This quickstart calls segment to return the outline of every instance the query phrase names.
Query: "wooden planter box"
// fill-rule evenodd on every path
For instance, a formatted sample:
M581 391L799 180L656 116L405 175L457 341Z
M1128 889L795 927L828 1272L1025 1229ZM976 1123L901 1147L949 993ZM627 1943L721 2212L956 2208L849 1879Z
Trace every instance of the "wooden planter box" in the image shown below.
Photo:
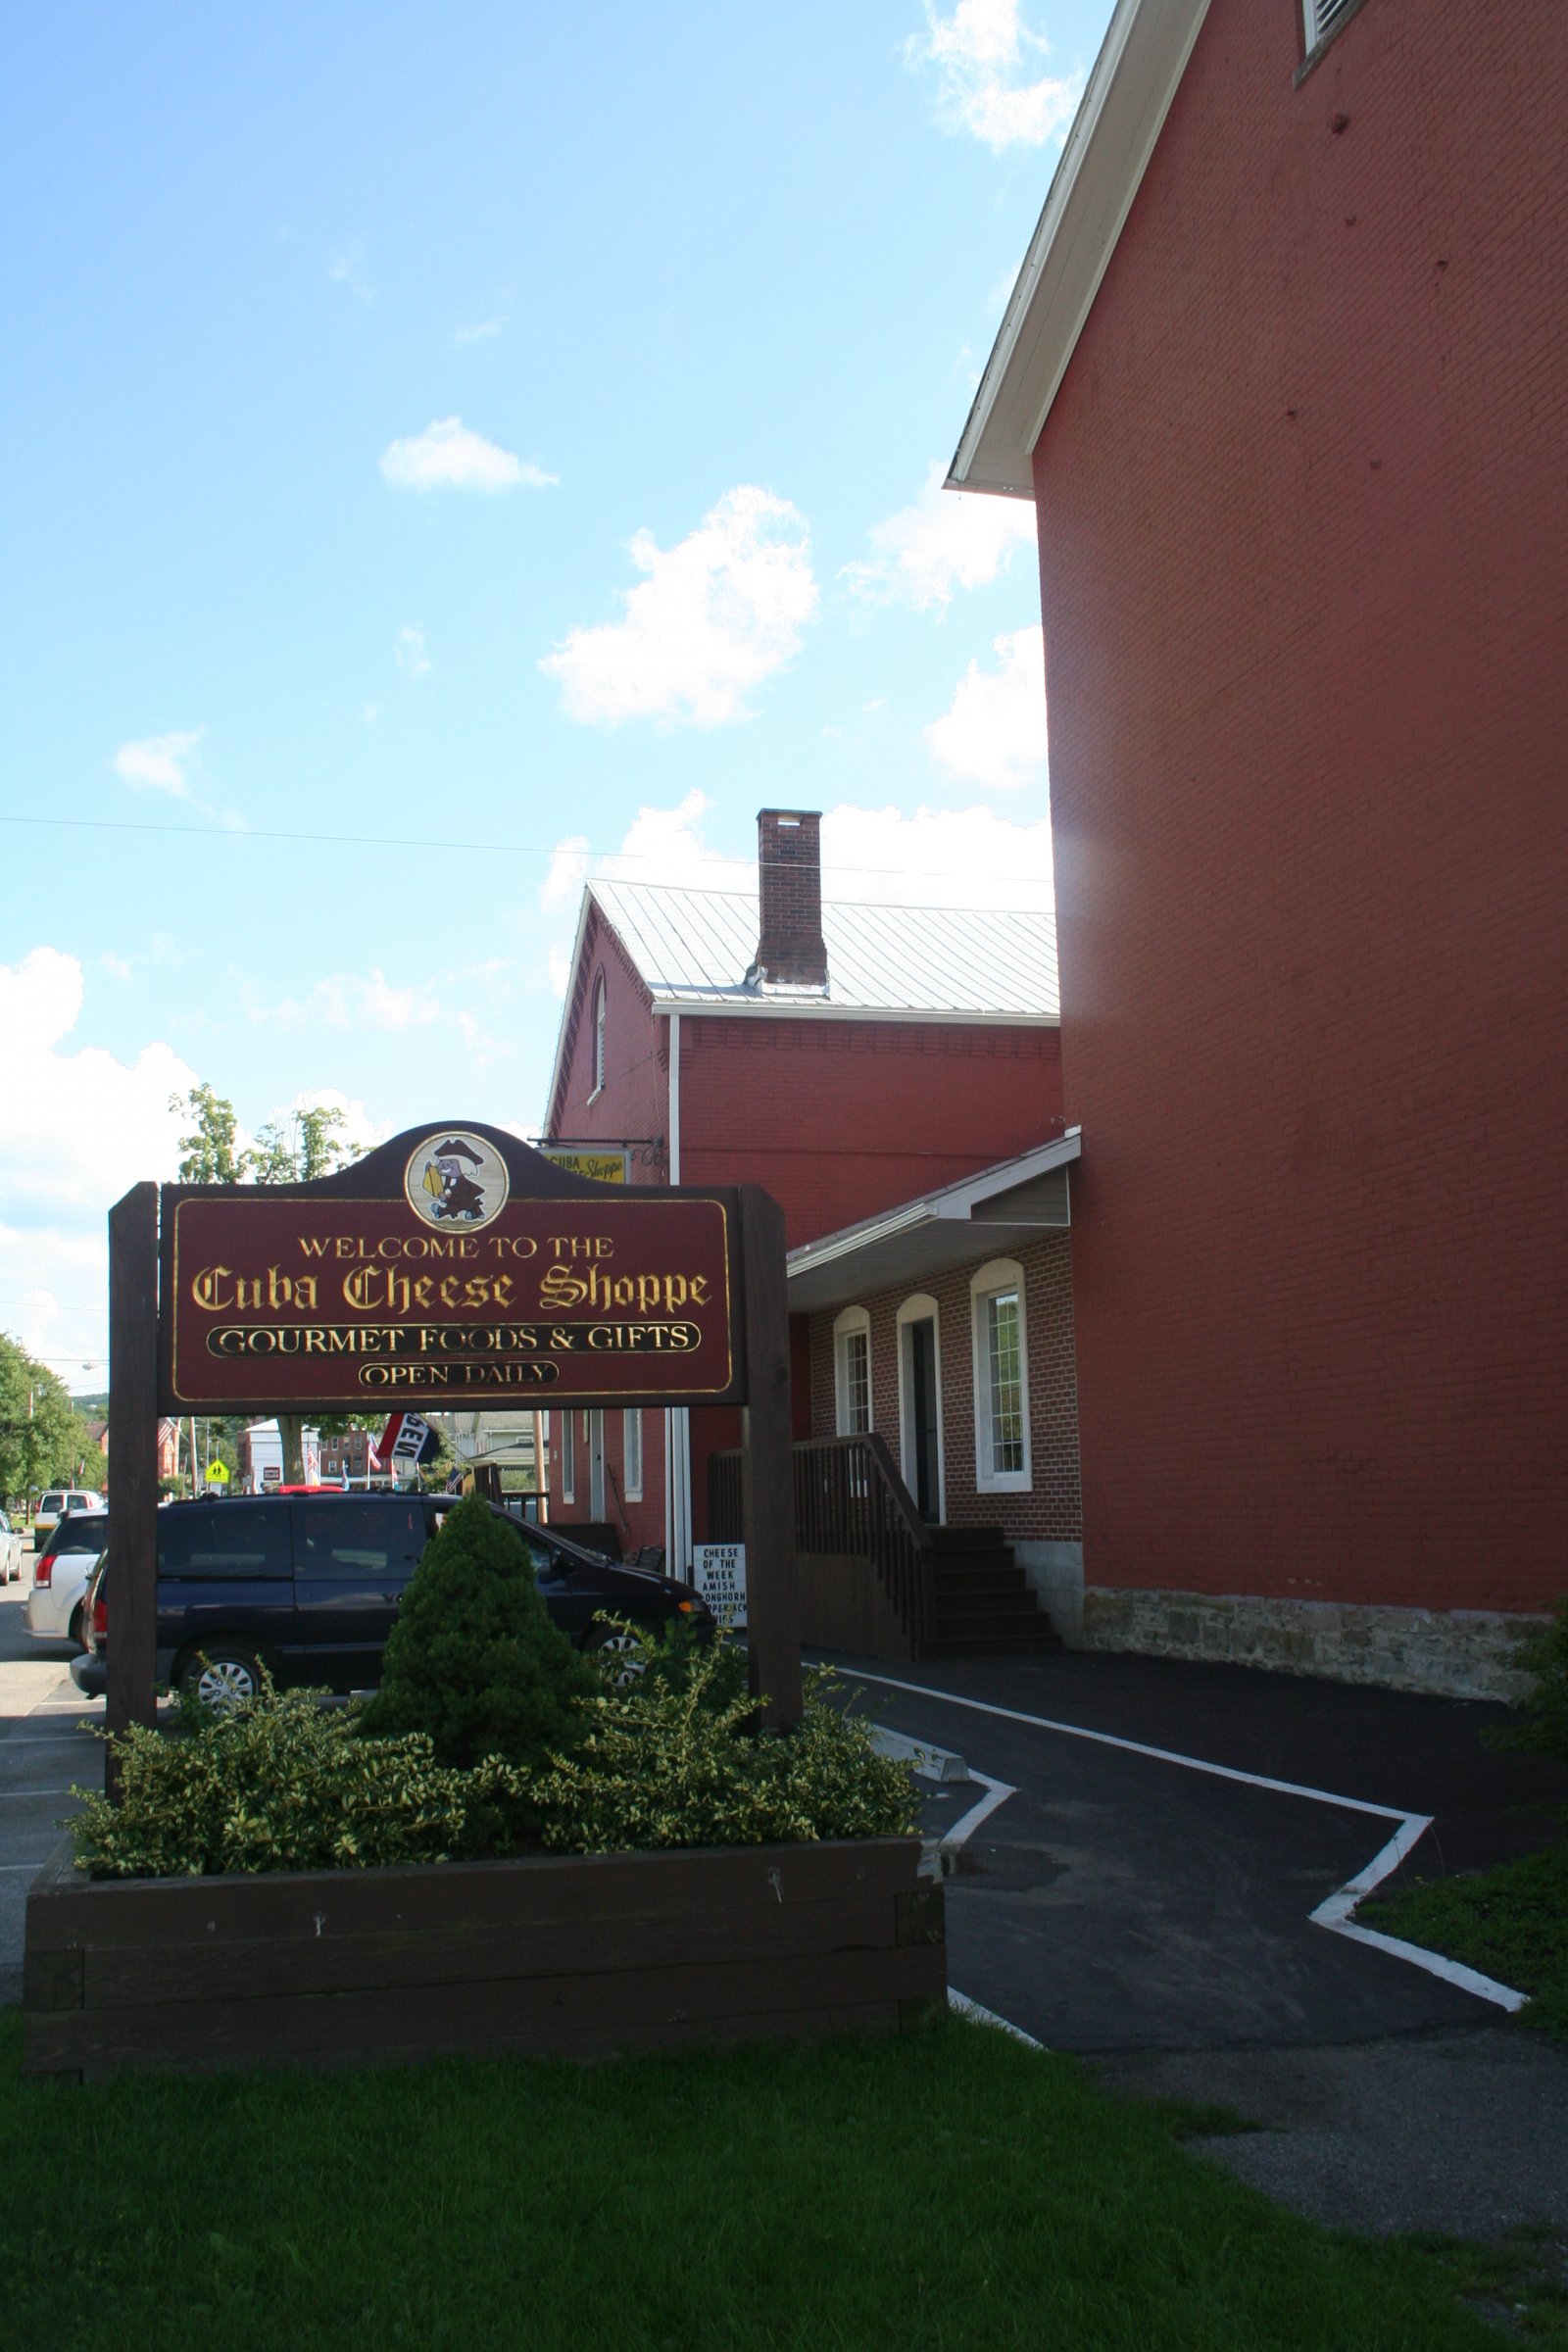
M901 2030L947 1996L942 1887L917 1881L918 1839L893 1838L182 1880L92 1881L75 1872L64 1847L34 1882L26 1903L24 2072L97 2080L127 2070L362 2066L449 2055L553 2054L584 2059L652 2048Z

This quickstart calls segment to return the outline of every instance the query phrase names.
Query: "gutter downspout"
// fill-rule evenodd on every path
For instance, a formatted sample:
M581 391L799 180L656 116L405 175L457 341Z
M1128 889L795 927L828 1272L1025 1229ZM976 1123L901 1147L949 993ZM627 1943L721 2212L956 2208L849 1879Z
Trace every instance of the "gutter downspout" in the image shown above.
M666 1408L664 1416L665 1502L665 1573L676 1578L687 1578L691 1565L691 1475L688 1408ZM668 1016L667 1124L670 1185L675 1186L681 1182L680 1054L680 1012L672 1009Z

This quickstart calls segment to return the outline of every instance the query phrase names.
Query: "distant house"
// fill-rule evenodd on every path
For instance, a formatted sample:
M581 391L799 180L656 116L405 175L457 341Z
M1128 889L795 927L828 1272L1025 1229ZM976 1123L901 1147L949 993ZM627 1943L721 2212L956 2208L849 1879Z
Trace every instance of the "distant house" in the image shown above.
M975 1266L995 1260L991 1317L1009 1366L1022 1344L1045 1349L1033 1394L1055 1413L1070 1395L1070 1303L1065 1169L1078 1145L1063 1137L1053 921L1044 913L822 903L817 813L767 809L759 816L760 896L594 881L585 892L552 1082L546 1140L626 1147L632 1183L762 1184L784 1206L791 1259L794 1433L802 1443L836 1430L834 1345L821 1313L837 1280L811 1258L814 1246L894 1213L910 1233L927 1199L948 1233L966 1185L1003 1193L1052 1177L1051 1230L965 1231ZM858 1249L850 1291L871 1325L864 1404L931 1520L973 1518L974 1407L959 1407L969 1306L906 1313L893 1338L899 1308L959 1279L953 1259L879 1253L851 1239L833 1258L840 1272ZM710 1461L739 1444L734 1410L550 1414L550 1516L615 1526L627 1550L658 1544L681 1570L709 1530ZM983 1514L1025 1528L1012 1423L991 1495L1007 1495L1007 1510ZM1078 1530L1067 1472L1050 1542L1072 1546ZM1029 1460L1073 1453L1074 1434L1057 1420ZM910 1272L895 1305L882 1295ZM899 1437L899 1413L920 1437Z
M1560 284L1567 230L1568 8L1544 0L1486 10L1430 0L1119 0L954 462L954 486L1035 500L1040 542L1061 981L1064 1109L1087 1139L1074 1204L1073 1263L1088 1637L1114 1645L1252 1660L1421 1688L1489 1691L1520 1622L1568 1588L1568 1251L1560 1201L1568 1146L1568 314Z

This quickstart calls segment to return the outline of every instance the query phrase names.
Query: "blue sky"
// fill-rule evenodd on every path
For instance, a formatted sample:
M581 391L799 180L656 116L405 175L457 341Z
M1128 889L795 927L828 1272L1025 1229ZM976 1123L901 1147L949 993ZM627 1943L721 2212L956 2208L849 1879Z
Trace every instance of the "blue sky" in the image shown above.
M232 1098L248 1129L302 1096L344 1098L359 1133L386 1133L439 1113L530 1128L540 1116L582 876L592 869L684 881L746 879L760 805L822 807L833 895L1036 905L1050 892L1038 611L1027 509L936 493L1109 12L1108 0L876 0L768 12L713 6L181 7L15 7L0 143L7 222L0 720L0 1318L84 1387L103 1345L103 1210L130 1180L173 1173L168 1092L198 1077Z

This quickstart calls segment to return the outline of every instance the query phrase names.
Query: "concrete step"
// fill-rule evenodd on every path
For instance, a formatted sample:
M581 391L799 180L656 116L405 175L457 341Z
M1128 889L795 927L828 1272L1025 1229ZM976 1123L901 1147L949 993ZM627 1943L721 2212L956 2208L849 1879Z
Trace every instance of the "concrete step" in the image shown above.
M968 1527L941 1526L930 1529L934 1550L940 1553L1007 1549L1004 1532L1001 1526L984 1526Z
M995 1564L985 1563L959 1570L938 1565L933 1573L933 1588L938 1596L959 1599L974 1595L1004 1592L1018 1593L1030 1590L1024 1570L1010 1561L1002 1561Z
M1039 1614L1037 1597L1027 1589L1009 1589L994 1592L984 1592L960 1594L939 1589L934 1595L936 1619L940 1623L954 1623L1009 1618L1032 1620Z
M920 1657L931 1659L993 1655L1042 1654L1058 1650L1063 1646L1060 1637L1050 1630L1048 1620L1037 1619L1033 1633L1004 1635L937 1634L922 1646Z

